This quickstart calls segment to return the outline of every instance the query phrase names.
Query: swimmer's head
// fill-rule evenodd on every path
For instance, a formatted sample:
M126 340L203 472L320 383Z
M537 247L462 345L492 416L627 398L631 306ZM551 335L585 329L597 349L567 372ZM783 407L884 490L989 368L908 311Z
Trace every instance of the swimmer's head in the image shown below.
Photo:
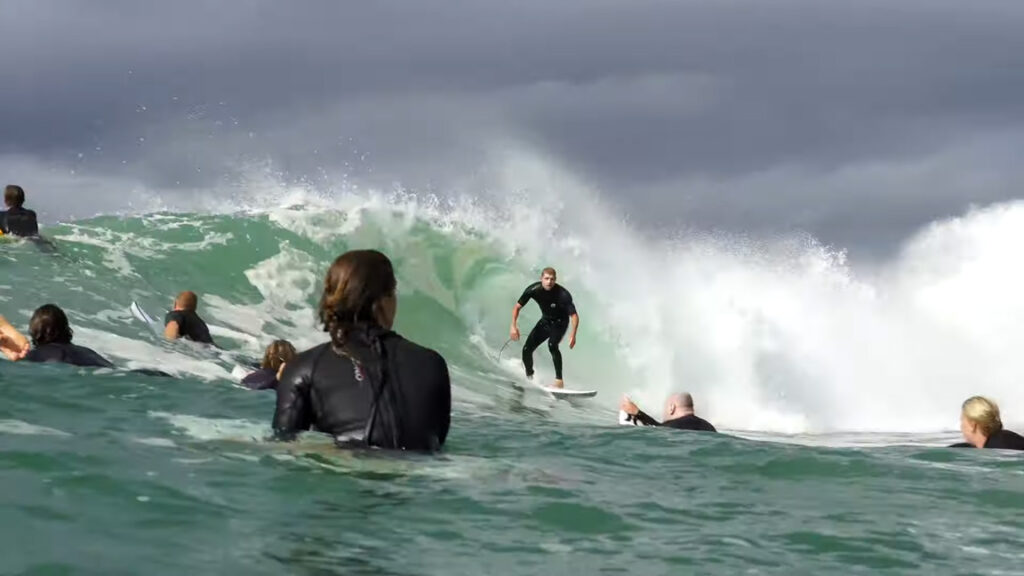
M966 400L962 405L961 420L961 430L965 440L977 447L982 447L990 436L1002 430L1003 427L998 406L993 400L980 396L975 396Z
M371 326L375 325L387 329L392 327L397 310L396 280L391 261L381 252L374 250L353 250L340 255L332 264L326 275L319 307L319 316L325 331L329 332L336 347L343 348L350 329L358 325Z
M547 267L542 270L541 277L541 283L544 290L551 290L557 282L557 274L555 269L551 267Z
M282 364L289 362L293 359L296 354L296 350L292 344L286 340L276 340L267 346L261 365L261 368L278 371Z
M7 207L21 207L25 201L25 196L23 188L17 185L6 185L4 192L4 201Z
M679 417L694 413L694 405L692 396L688 393L683 392L670 395L666 401L664 409L664 419L669 419Z
M70 344L72 340L73 333L66 315L62 309L53 304L45 304L35 310L30 321L29 330L33 346L41 346L52 343Z
M195 312L198 304L198 297L193 291L184 291L179 293L174 302L174 306L175 310L181 310Z

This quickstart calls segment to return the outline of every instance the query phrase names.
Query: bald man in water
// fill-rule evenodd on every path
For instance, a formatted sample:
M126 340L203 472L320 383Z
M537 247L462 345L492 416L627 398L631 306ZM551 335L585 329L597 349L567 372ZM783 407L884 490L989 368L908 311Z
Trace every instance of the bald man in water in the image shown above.
M619 408L626 413L632 422L650 426L660 426L678 429L717 432L714 426L706 420L695 415L693 397L688 393L677 393L671 395L665 402L663 422L659 423L653 418L639 409L628 397L624 396Z

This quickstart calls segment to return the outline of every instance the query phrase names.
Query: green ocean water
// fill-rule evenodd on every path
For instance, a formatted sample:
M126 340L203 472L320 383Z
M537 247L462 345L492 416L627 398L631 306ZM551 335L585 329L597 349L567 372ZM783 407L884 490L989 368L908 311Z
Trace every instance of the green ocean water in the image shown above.
M957 439L954 432L867 433L841 430L795 436L774 430L732 430L716 435L617 426L615 410L620 394L636 389L615 328L600 312L601 295L564 272L583 316L578 349L566 352L567 382L600 390L596 399L570 403L516 390L518 345L510 345L499 361L512 303L537 270L522 252L481 231L391 212L293 209L261 214L110 216L45 228L58 252L45 254L31 244L0 244L0 311L23 330L34 307L49 301L61 305L70 316L77 343L92 347L123 368L154 367L173 373L174 379L47 365L0 362L0 476L3 481L0 574L779 574L785 573L1024 574L1024 461L1016 454L942 448ZM274 394L240 389L231 370L274 338L285 337L302 347L323 341L312 316L323 272L336 255L354 247L378 247L393 257L399 277L398 332L443 353L452 371L454 404L449 442L440 456L340 452L313 433L290 445L266 441ZM201 313L221 330L215 335L231 352L216 356L184 343L163 343L127 312L133 298L158 318L183 288L201 293ZM543 347L537 353L542 376L551 374ZM528 308L520 326L527 330L538 314Z

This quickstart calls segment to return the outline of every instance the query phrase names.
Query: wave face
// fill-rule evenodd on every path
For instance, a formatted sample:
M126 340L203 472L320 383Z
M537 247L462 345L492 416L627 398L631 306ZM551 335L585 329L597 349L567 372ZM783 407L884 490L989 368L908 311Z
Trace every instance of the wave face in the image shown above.
M378 247L393 259L399 279L400 302L396 330L443 353L453 369L457 399L485 411L495 407L494 393L520 377L519 343L502 350L514 301L545 265L557 267L560 282L573 292L582 320L576 349L563 345L568 386L598 389L598 398L573 417L604 419L626 392L654 414L669 391L689 390L696 396L698 411L726 429L781 433L866 432L931 432L956 429L959 402L974 393L996 397L1010 422L1024 420L1024 393L1018 383L1024 371L1024 277L1015 250L1024 243L1024 203L999 204L932 225L907 242L897 259L856 275L839 254L805 237L756 242L731 236L681 234L670 240L652 239L629 227L609 209L571 187L565 193L510 197L502 203L474 201L444 202L412 196L357 194L328 198L279 195L293 207L203 207L204 212L99 217L48 227L43 232L59 246L57 254L44 254L29 243L5 243L0 264L6 275L0 302L7 316L24 327L35 305L55 301L68 310L78 341L127 366L158 366L206 380L230 379L231 363L213 361L194 350L159 342L128 314L128 303L135 298L155 317L161 317L176 292L189 288L201 294L201 313L221 329L221 340L240 353L257 357L272 338L284 337L303 347L324 341L313 314L324 272L337 255L350 248ZM554 377L544 346L535 353L540 379ZM539 314L532 302L521 316L524 336Z

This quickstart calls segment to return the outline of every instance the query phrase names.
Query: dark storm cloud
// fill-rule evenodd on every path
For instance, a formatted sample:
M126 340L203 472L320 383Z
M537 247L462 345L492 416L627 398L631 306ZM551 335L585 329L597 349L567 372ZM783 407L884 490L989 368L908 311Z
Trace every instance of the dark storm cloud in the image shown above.
M75 2L9 1L0 6L0 70L5 87L0 92L0 152L90 173L113 173L158 187L197 186L217 180L238 157L266 158L293 174L312 176L319 170L442 188L479 168L491 143L512 138L567 166L623 205L640 221L765 231L801 228L854 249L881 251L930 219L959 212L971 202L989 202L1017 196L1024 173L1010 152L1024 136L1024 3L905 0L834 3L807 0L743 1L365 2Z

